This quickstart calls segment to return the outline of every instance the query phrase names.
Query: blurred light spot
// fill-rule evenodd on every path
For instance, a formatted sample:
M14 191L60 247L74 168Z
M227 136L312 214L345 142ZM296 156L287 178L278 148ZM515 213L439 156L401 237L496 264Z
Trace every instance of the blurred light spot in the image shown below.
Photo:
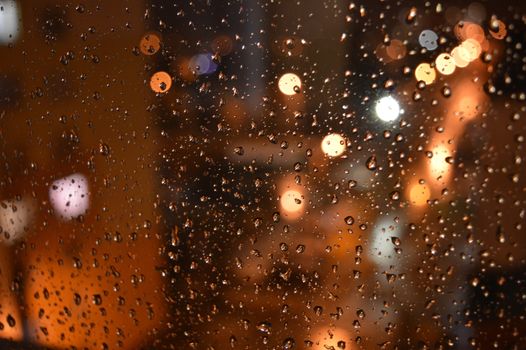
M160 38L157 34L153 33L147 33L141 38L139 47L141 52L145 55L153 55L158 52L160 48L160 44L161 42Z
M1 230L0 241L7 244L12 244L17 240L23 237L27 231L29 225L33 218L35 210L33 202L28 198L24 198L20 200L6 201L0 202L0 226Z
M0 0L0 44L7 44L14 43L18 39L20 32L20 27L21 19L19 13L19 9L18 5L15 1L9 0L4 1Z
M468 39L461 43L461 46L464 50L460 52L461 58L470 62L476 60L479 56L481 52L481 46L479 42L473 39Z
M163 71L159 71L152 75L151 79L150 80L150 86L153 91L157 93L162 93L166 92L171 88L172 82L171 76L167 73Z
M217 64L212 60L212 55L208 53L206 54L199 54L192 57L189 62L189 66L190 70L194 72L194 74L201 75L205 75L210 74L215 72L217 68Z
M467 13L468 17L473 20L480 23L481 22L486 18L486 11L485 6L478 2L473 2L468 6Z
M414 205L415 206L422 206L426 204L429 199L431 194L429 189L427 185L418 183L417 183L410 186L409 191L409 196L410 204Z
M431 84L435 81L436 77L436 72L434 68L428 63L421 63L416 67L415 72L415 77L417 81L422 81L426 83L426 85L430 85Z
M89 207L89 197L88 180L84 175L77 173L54 181L49 190L49 195L51 204L57 216L65 220L70 220L84 214Z
M400 238L403 233L399 220L394 221L394 217L390 216L384 216L378 220L373 229L371 241L369 243L369 248L370 256L375 263L380 266L385 267L393 264L397 256L396 250L397 246L393 242L393 237Z
M399 116L400 112L400 108L399 104L393 97L389 96L385 96L378 100L376 104L375 109L378 118L384 121L388 122L396 120Z
M346 142L344 138L340 135L335 133L336 134L330 134L325 136L321 144L322 151L329 157L336 157L342 155L346 148Z
M457 67L462 68L466 67L469 63L470 62L468 58L470 57L469 53L462 45L456 47L452 49L451 55L454 59Z
M435 65L437 69L441 74L448 75L452 74L455 70L456 66L454 58L450 55L446 53L442 53L437 57L435 61Z
M439 145L432 150L432 158L430 159L429 170L431 177L435 180L442 180L443 182L447 182L451 174L451 164L447 160L451 155L450 150L444 145Z
M383 43L379 43L381 44L378 44L374 51L377 57L380 62L388 63L392 62L392 60L387 53L387 48Z
M505 38L507 34L507 31L505 23L499 20L494 17L492 17L492 19L490 23L490 27L489 32L492 37L498 40L501 40Z
M229 36L225 35L221 35L213 39L211 44L211 48L213 52L220 55L221 56L225 56L229 54L232 50L233 48L233 44L232 40Z
M430 30L424 30L420 33L419 37L419 41L420 45L430 51L435 50L438 46L438 36L434 31Z
M294 95L300 92L301 90L301 81L299 77L295 74L291 73L287 73L283 75L282 75L280 79L279 78L278 86L281 92L286 95Z
M485 35L484 31L480 25L472 23L471 23L467 25L465 29L466 39L471 39L476 40L479 44L483 43L485 39Z
M405 45L404 45L402 41L395 39L390 41L390 45L386 48L386 52L391 59L396 60L402 59L406 54L407 50Z
M290 214L296 214L302 211L304 204L304 200L301 192L294 190L287 190L282 194L280 202L282 209L286 212Z
M313 331L313 345L308 347L316 350L347 349L351 350L355 347L351 347L351 335L348 331L343 328L333 327L329 330L327 326L320 326ZM314 310L315 314L319 311ZM317 306L320 308L322 306Z

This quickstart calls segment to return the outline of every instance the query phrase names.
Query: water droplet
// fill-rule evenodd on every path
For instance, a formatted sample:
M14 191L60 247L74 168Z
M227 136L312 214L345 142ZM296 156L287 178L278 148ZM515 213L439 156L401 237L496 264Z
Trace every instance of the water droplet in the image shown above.
M366 164L367 169L371 170L372 171L376 170L377 166L377 161L376 156L373 155L367 159Z
M270 322L264 321L262 322L261 322L256 326L257 330L258 330L263 333L267 334L271 334L271 330L272 326Z
M294 348L295 346L295 341L294 339L289 337L290 338L286 338L283 342L283 349L285 350L289 350Z
M451 96L451 90L449 86L444 86L441 90L442 95L447 98Z
M417 8L415 7L411 7L407 14L406 19L407 23L412 23L416 17L417 13Z
M6 319L9 326L11 327L15 327L16 323L16 321L14 317L10 314L8 314Z

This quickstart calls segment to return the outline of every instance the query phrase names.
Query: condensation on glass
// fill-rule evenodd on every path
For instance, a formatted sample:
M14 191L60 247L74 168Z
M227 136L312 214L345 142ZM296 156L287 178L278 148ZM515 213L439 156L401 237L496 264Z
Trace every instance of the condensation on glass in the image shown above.
M220 1L85 1L81 2L0 0L0 348L10 349L518 349L526 347L526 172L525 168L526 104L526 4L520 1L296 1L274 0Z

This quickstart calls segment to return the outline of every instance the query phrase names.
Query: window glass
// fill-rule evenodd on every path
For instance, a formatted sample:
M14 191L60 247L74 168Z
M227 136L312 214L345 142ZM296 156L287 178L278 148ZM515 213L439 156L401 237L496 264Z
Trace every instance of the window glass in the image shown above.
M85 1L81 2L0 0L0 349L524 349L526 342L526 173L525 169L526 105L526 4L521 1L287 1L283 0L205 1Z

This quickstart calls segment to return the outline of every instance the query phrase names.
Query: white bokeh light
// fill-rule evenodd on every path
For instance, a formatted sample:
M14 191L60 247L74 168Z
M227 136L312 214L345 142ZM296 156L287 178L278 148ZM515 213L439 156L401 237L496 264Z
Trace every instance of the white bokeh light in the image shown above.
M19 35L20 31L20 22L19 9L18 5L15 1L11 0L0 0L0 44L4 44L3 45L12 43L16 41Z
M369 243L369 248L370 256L375 263L382 268L386 268L391 265L395 265L398 261L399 257L395 250L396 246L393 242L393 237L400 238L403 233L402 228L402 224L399 220L395 221L394 216L386 216L380 218L374 227L372 234L372 237Z
M383 121L390 122L396 120L399 116L400 112L400 108L399 104L393 97L389 96L385 96L378 100L376 104L375 109L377 117Z
M65 220L70 220L84 214L87 210L89 206L89 197L88 180L84 175L77 173L54 181L49 190L49 195L51 204L53 207L57 216Z

